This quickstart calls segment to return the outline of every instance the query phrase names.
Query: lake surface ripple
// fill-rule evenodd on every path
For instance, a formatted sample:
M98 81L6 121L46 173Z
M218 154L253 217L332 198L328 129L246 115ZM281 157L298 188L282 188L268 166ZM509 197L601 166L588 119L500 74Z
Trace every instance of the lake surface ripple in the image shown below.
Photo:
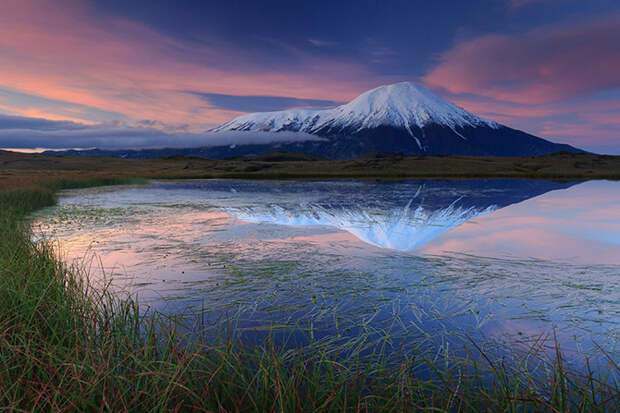
M156 311L187 316L195 334L214 334L224 320L243 340L253 340L269 333L295 347L316 340L357 337L415 351L431 349L456 352L463 340L525 347L541 335L550 338L555 330L562 348L570 354L589 353L599 345L618 361L618 338L620 319L620 182L563 183L521 180L417 181L381 183L350 181L303 182L207 180L203 181L155 181L148 185L64 191L57 206L37 213L35 220L36 235L57 241L64 260L88 265L93 282L109 282L112 288L138 295L139 301Z

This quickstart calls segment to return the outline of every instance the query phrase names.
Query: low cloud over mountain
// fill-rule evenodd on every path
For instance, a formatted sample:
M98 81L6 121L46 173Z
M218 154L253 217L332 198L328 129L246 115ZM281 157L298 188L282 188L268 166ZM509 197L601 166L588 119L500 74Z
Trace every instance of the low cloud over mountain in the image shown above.
M211 133L167 132L151 126L152 122L144 121L134 125L128 125L117 122L89 125L67 121L53 121L44 119L15 116L0 115L0 148L51 148L84 148L95 147L109 149L214 146L226 145L261 144L277 142L290 142L314 140L321 140L321 138L303 133L274 133L264 132L254 133L234 132Z

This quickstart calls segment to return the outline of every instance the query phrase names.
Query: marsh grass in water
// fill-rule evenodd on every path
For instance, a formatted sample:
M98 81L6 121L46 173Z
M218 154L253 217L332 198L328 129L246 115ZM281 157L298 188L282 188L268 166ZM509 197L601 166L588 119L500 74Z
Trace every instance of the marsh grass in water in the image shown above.
M495 359L475 341L466 342L465 355L457 357L439 348L435 353L409 354L382 344L390 341L389 328L371 337L365 332L345 338L327 337L312 339L304 346L293 348L275 337L277 329L268 330L260 341L251 343L235 338L231 321L216 338L184 340L181 318L141 310L132 298L112 293L106 288L92 289L87 273L79 268L69 269L59 261L48 244L32 241L27 213L54 204L53 189L1 192L0 198L0 406L9 411L188 411L410 411L419 410L440 411L613 411L619 408L618 364L601 349L609 363L606 369L576 371L567 366L557 343L549 352L544 337L536 338L529 348L512 351L510 357ZM63 182L57 187L70 187L73 183ZM88 182L91 186L111 182Z

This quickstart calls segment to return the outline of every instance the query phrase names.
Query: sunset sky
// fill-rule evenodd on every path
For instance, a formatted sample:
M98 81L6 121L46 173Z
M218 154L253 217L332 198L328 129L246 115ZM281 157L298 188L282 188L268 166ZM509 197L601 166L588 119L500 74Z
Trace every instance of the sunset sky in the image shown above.
M616 0L424 0L284 1L218 0L0 0L0 148L25 148L198 146L209 142L203 132L242 113L302 107L327 108L352 99L364 91L381 85L407 80L417 82L469 111L541 137L597 152L620 154L620 1Z

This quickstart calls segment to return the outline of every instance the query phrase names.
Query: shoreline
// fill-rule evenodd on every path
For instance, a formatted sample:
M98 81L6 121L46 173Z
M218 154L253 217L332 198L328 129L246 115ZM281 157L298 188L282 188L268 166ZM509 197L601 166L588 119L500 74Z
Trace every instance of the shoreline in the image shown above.
M293 352L287 351L269 339L251 346L224 338L219 342L199 342L183 346L173 320L159 314L141 315L136 302L130 297L120 298L107 291L94 290L80 269L68 270L47 245L31 242L29 214L40 208L55 204L57 190L94 186L140 183L134 179L106 178L50 182L43 188L0 191L0 292L4 302L0 315L0 400L0 404L16 410L57 410L84 411L106 406L109 410L138 411L181 409L212 411L373 411L382 410L497 411L529 409L555 411L583 410L604 412L617 406L618 387L607 383L620 372L610 359L609 372L573 371L567 366L557 343L551 358L538 343L526 350L506 349L516 360L507 364L490 356L473 341L467 352L478 356L434 360L423 355L384 353L348 358L344 361L336 358L351 345L322 343ZM534 358L545 368L537 374L521 363ZM421 371L434 372L428 378Z

